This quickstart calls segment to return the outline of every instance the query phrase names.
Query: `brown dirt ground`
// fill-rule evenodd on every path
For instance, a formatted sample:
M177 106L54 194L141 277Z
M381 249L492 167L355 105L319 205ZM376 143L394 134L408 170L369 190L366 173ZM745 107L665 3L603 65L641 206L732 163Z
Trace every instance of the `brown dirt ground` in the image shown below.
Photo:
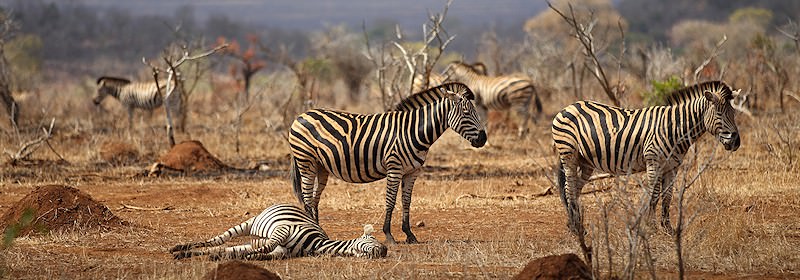
M216 268L208 272L202 280L280 280L281 278L274 273L254 264L237 261L234 260L219 264Z
M115 215L104 205L96 201L89 195L73 187L57 185L48 185L38 187L7 210L0 221L0 227L5 233L11 226L18 236L23 236L33 232L65 231L78 229L95 228L102 228L106 229L127 224Z

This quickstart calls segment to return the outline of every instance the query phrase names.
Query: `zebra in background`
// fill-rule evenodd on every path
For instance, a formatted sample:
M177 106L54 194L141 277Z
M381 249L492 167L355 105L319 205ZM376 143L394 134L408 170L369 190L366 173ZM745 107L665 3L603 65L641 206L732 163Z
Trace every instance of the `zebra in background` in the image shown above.
M481 147L486 143L487 135L471 101L474 97L472 91L463 83L447 83L412 95L402 101L390 112L371 115L362 115L323 109L310 110L298 116L291 126L289 133L289 140L292 158L290 171L295 194L308 213L317 221L319 200L330 174L349 183L367 183L387 178L386 209L383 231L389 244L395 243L390 229L398 188L402 187L403 216L402 229L406 235L406 243L417 243L416 238L410 228L409 216L412 190L430 147L448 128L452 128L475 147Z
M542 105L535 87L529 78L520 74L491 77L486 75L486 68L482 63L468 64L456 61L451 63L446 67L444 75L448 81L454 81L464 83L472 89L476 96L476 105L479 110L481 118L485 121L488 121L488 110L507 110L514 107L522 118L522 123L519 127L518 136L523 136L528 130L528 123L531 118L535 124L537 115L542 113ZM532 114L530 106L534 106L536 110L536 114Z
M99 105L107 96L111 96L115 98L127 109L128 117L128 127L132 127L133 112L136 108L145 110L151 113L156 109L162 106L164 101L162 94L166 86L166 81L159 82L160 90L156 87L156 82L131 82L130 80L122 78L104 76L97 79L97 94L93 100L95 105ZM178 96L181 93L177 92L171 96ZM175 98L177 102L181 98Z
M578 198L582 188L596 168L615 176L646 171L648 179L646 195L650 196L650 213L654 213L658 199L662 198L662 225L670 236L673 231L669 218L669 207L672 195L672 185L682 159L691 145L706 132L711 134L729 151L736 151L741 143L730 100L736 95L727 84L719 81L711 81L683 88L671 93L668 98L668 105L629 110L588 101L580 101L566 107L555 116L552 126L554 144L559 156L557 184L566 209L571 231L578 236L584 234Z
M276 204L266 209L261 213L207 241L177 245L170 250L175 259L179 259L202 255L209 255L212 260L226 259L274 260L295 257L318 255L351 256L370 258L381 258L387 255L388 248L371 235L374 230L370 224L365 226L363 235L355 239L343 241L331 240L321 227L299 207L288 204ZM247 244L229 247L220 246L237 236L254 236L258 237ZM204 248L201 250L192 250L196 248Z
M424 82L425 80L424 74L420 73L417 73L413 82L412 89L413 92L417 92L422 91L435 86L440 85L446 82L447 78L440 74L433 72L429 74L427 84ZM486 67L482 62L477 62L470 65L470 67L478 73L482 75L488 75L487 72Z

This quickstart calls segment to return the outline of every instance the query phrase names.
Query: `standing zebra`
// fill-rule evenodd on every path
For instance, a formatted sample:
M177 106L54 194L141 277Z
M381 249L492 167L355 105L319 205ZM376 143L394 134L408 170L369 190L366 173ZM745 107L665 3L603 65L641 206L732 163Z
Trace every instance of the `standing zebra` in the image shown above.
M133 109L138 108L151 112L162 105L164 101L161 92L165 90L166 81L158 83L162 90L157 90L155 82L139 82L133 83L128 79L104 76L99 78L97 82L98 87L96 96L93 100L94 104L98 105L104 100L106 96L111 96L115 98L127 109L128 115L128 120L129 128L133 127L132 126ZM176 96L180 93L172 95Z
M357 257L376 258L385 257L387 253L387 247L370 234L375 231L371 225L365 226L363 235L355 239L343 241L331 240L320 226L300 208L289 204L276 204L266 209L258 215L240 224L229 229L223 233L206 241L177 245L170 250L175 259L179 259L202 255L210 255L210 259L236 259L269 260L316 255L353 256ZM258 236L248 244L229 247L221 247L224 243L238 236ZM206 248L202 250L191 250L196 248Z
M390 230L392 215L395 204L398 187L402 187L403 217L402 228L405 234L407 243L417 243L416 238L410 228L409 217L412 189L430 147L448 128L452 128L475 147L482 147L488 138L472 103L473 93L466 85L459 83L447 83L412 95L400 102L393 111L380 114L364 115L321 109L310 110L298 116L290 128L289 140L292 157L292 181L295 194L310 215L317 221L319 199L326 185L329 174L351 183L367 183L387 178L386 209L383 231L389 244L395 242Z
M529 119L536 122L536 116L542 112L542 105L533 83L529 78L522 75L507 75L492 77L486 75L485 67L482 63L478 63L470 65L462 62L452 62L446 67L444 76L450 81L462 82L471 88L474 92L476 96L476 103L481 117L484 121L488 121L487 115L489 109L496 110L508 110L514 106L522 118L522 123L519 127L518 135L521 136L527 132ZM536 115L532 114L531 105L535 106L536 110Z
M558 185L562 200L566 208L570 228L574 234L582 235L584 231L581 219L578 197L582 188L595 169L617 175L647 171L648 188L644 195L650 195L650 214L654 211L660 195L662 199L662 225L669 235L673 232L669 219L669 211L673 181L683 157L691 145L706 132L713 134L726 150L735 151L740 145L738 129L734 119L734 110L729 102L735 94L728 85L719 81L711 81L680 89L668 95L668 105L651 107L635 110L628 110L588 101L580 101L568 106L555 116L552 126L554 144L559 156Z
M429 73L427 85L425 83L425 78L423 73L417 73L413 82L412 89L413 92L418 92L435 86L440 85L446 82L446 77L442 75L437 73L433 72ZM477 62L470 65L469 66L477 73L481 75L487 75L486 67L482 62Z

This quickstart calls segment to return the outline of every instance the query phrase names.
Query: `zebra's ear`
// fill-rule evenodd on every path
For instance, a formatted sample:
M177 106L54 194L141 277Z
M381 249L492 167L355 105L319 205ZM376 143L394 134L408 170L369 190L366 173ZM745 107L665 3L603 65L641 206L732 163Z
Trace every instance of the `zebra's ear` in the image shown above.
M739 97L741 94L740 95L741 89L736 89L738 90L733 90L731 95L730 98L730 99L734 99Z
M467 89L463 94L463 98L465 98L469 100L474 100L475 98L474 94L471 90Z
M711 91L709 90L704 90L703 93L704 96L708 101L713 103L716 104L719 98Z
M366 224L364 227L364 235L370 235L375 232L375 230L372 224Z

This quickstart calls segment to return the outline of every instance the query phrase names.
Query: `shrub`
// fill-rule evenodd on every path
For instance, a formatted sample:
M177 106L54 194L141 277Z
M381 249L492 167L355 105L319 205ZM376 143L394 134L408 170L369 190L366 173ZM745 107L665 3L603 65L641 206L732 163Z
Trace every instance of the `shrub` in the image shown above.
M676 76L670 76L666 81L660 81L654 80L651 82L652 90L648 92L643 92L642 97L645 106L654 106L665 105L667 100L666 98L670 93L683 87L683 84L680 78Z

